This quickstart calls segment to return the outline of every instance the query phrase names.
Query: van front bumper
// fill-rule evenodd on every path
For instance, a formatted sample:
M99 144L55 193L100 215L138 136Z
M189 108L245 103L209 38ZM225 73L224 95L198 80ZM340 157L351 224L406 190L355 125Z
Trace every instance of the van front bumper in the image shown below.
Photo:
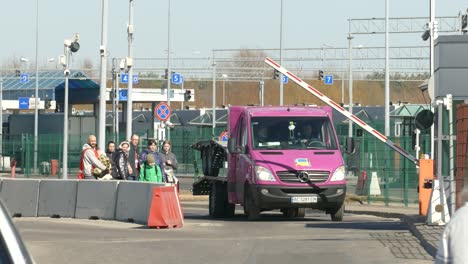
M343 204L346 193L346 185L330 185L318 187L319 186L295 187L289 187L273 185L251 185L251 188L255 202L262 210L268 210L290 208L304 208L304 207L322 210L334 209L338 208Z

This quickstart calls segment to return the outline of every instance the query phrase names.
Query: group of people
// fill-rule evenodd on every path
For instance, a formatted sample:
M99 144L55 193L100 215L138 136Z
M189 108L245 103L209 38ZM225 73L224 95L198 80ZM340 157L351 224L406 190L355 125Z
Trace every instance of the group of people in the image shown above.
M80 161L80 169L78 174L78 178L85 179L104 179L127 180L165 183L176 183L178 182L174 172L177 168L177 161L176 157L171 151L171 143L168 139L162 142L162 151L158 153L158 142L152 138L148 140L147 148L141 152L138 150L139 136L135 134L131 138L130 142L126 141L121 142L117 149L114 141L109 141L105 153L98 149L96 143L96 136L90 135L87 143L83 145Z

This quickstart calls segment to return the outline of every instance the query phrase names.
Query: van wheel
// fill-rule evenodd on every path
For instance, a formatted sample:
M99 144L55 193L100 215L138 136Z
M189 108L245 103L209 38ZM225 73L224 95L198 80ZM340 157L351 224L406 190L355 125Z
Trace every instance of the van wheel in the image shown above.
M334 209L333 208L330 212L332 222L333 221L342 221L343 219L345 206L344 203L338 208Z
M260 208L256 205L252 195L251 193L251 189L250 188L246 188L244 191L245 193L244 204L244 208L247 215L248 220L252 221L257 220L260 218Z

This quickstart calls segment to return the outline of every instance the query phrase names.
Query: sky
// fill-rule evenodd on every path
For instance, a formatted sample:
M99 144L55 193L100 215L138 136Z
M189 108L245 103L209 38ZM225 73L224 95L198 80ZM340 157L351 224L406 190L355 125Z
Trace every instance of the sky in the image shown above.
M175 57L209 57L213 49L270 48L280 48L280 20L281 0L238 0L234 1L220 0L134 0L134 58L166 57L168 45L168 3L171 3L170 19L171 51ZM63 40L72 38L75 33L79 33L81 49L74 55L74 60L81 61L88 59L99 63L99 48L101 41L102 13L102 1L94 0L22 0L6 1L2 3L1 25L0 64L4 66L21 57L29 58L29 64L36 60L36 13L38 9L38 60L40 65L46 65L48 59L63 54ZM283 48L316 48L326 45L337 47L347 47L348 19L380 17L385 17L385 0L328 0L324 1L306 0L283 0ZM117 0L108 0L108 58L126 57L128 48L126 29L129 17L129 1ZM389 17L418 17L429 16L429 0L389 0ZM456 16L461 11L466 11L468 2L460 0L436 0L436 16ZM397 38L418 38L416 44L423 45L419 34ZM373 42L369 37L363 37L356 42ZM391 46L393 35L390 40Z

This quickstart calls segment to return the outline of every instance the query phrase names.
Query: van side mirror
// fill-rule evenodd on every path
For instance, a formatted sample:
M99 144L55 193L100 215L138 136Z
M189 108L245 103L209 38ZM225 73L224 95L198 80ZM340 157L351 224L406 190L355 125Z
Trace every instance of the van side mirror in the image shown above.
M355 142L353 137L347 137L346 142L346 148L345 150L347 154L353 154L355 151Z
M247 153L247 149L245 145L241 146L239 146L238 153L242 154L246 154Z
M228 149L229 153L237 153L235 147L236 143L235 138L230 138L232 137L228 138Z

